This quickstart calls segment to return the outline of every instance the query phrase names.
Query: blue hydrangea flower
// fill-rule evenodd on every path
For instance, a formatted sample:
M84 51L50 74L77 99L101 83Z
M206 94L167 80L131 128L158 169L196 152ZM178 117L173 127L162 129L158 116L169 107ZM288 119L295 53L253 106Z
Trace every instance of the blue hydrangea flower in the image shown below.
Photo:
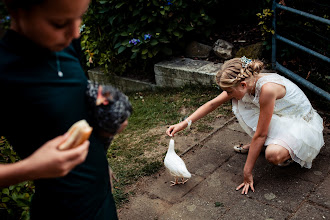
M144 40L151 39L151 36L153 35L147 34L144 35Z
M10 16L6 16L5 18L0 19L0 24L2 23L6 23L5 22L10 20Z
M138 39L133 38L133 39L129 41L130 44L134 44L135 45L140 42L142 42Z
M167 0L167 5L172 5L174 4L170 1L172 0Z

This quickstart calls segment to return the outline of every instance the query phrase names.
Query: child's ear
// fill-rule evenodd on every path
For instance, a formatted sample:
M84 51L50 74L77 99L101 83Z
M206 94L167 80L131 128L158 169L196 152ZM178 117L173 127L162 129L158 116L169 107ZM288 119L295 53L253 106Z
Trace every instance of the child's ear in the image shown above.
M246 88L247 87L247 83L244 81L243 81L239 84L241 84L242 88Z

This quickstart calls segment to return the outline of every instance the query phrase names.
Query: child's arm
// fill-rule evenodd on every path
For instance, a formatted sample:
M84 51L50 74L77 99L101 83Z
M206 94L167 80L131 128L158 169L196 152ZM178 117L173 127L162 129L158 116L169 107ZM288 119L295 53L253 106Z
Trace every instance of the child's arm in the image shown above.
M87 155L89 146L89 141L86 141L81 145L73 149L62 151L58 150L58 146L65 140L65 136L59 136L46 143L36 151L32 155L27 158L22 160L15 163L5 164L0 164L0 187L4 187L28 180L33 180L41 178L51 178L63 176L67 174L73 168L84 161Z
M249 150L248 156L244 168L244 182L236 188L237 190L243 187L242 194L247 194L250 186L253 192L254 191L253 182L252 171L254 167L255 163L266 140L268 132L269 125L272 117L275 103L275 101L280 95L278 90L274 88L273 84L269 83L263 86L261 90L259 101L260 107L260 113L257 128L252 140Z
M166 133L170 136L174 136L174 134L182 130L187 127L188 123L187 121L195 122L196 121L203 117L214 110L222 104L231 99L228 95L226 91L223 91L222 93L215 98L209 101L200 107L184 121L174 125L172 125L167 129Z

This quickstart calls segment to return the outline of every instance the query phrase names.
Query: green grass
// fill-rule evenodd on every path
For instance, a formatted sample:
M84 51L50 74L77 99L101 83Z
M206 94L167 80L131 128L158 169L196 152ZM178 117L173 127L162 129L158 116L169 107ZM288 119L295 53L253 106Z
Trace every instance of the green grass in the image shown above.
M174 89L173 88L127 94L133 106L133 113L129 119L129 125L122 133L116 136L108 152L109 162L119 182L114 183L114 197L118 206L129 200L129 194L135 194L132 191L128 192L124 189L130 185L135 183L140 177L151 175L157 172L163 165L163 161L166 153L163 149L167 144L161 142L160 137L165 135L167 126L177 123L192 113L199 107L208 101L219 95L221 91L214 87L209 88L191 87L186 87L182 88ZM209 132L213 129L206 123L213 120L216 115L227 115L231 112L230 103L226 103L223 107L216 110L198 121L194 125L198 132Z

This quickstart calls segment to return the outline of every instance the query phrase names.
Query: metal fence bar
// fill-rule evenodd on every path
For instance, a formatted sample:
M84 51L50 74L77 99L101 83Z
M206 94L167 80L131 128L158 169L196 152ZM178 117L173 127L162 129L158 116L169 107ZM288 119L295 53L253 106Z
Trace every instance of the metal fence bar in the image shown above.
M276 40L280 40L286 43L306 52L325 61L330 63L330 58L327 57L310 49L288 39L276 34L277 33L276 26L276 9L278 8L292 12L315 20L330 25L330 20L320 17L301 11L285 6L279 4L274 0L273 0L273 4L272 9L274 14L273 21L273 28L275 32L272 38L272 65L273 69L278 70L307 88L326 99L326 100L330 101L330 94L327 92L316 86L307 80L301 77L283 66L276 61L276 51L277 45Z
M276 63L276 69L280 71L295 81L309 89L315 93L321 96L327 100L330 101L330 94L327 92L316 86L307 80L301 77L283 66L277 62Z
M272 36L272 59L271 57L272 67L274 69L276 69L276 65L275 67L276 61L276 50L277 46L276 41L276 34L277 30L276 25L277 20L276 19L276 0L274 0L273 3L272 8L273 14L273 18L272 27L274 31L274 34Z
M308 13L292 8L285 6L275 2L275 7L292 12L293 13L310 18L323 23L330 25L330 20Z
M304 51L325 61L330 63L330 58L323 55L314 51L299 44L290 40L279 35L276 35L275 38L284 42L299 49Z

